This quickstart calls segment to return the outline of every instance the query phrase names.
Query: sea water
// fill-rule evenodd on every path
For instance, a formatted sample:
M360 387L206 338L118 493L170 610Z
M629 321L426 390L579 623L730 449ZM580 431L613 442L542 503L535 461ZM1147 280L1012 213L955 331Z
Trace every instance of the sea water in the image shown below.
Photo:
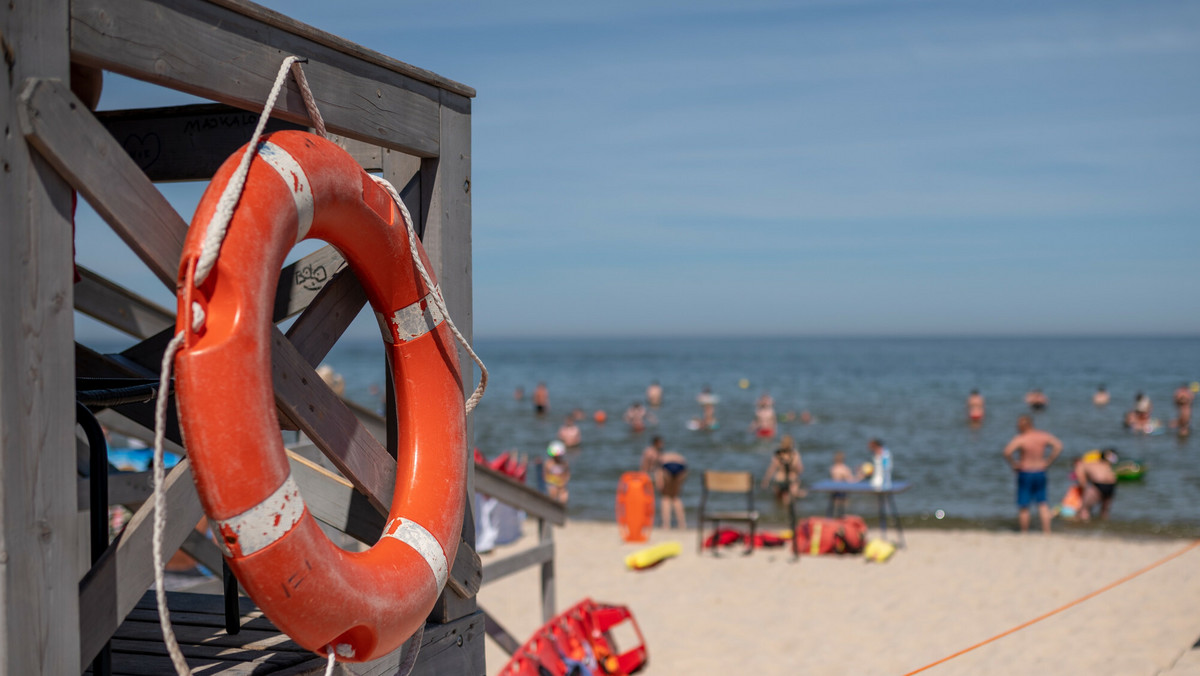
M571 467L569 514L571 518L612 520L615 491L621 473L638 468L641 453L655 434L687 458L691 472L682 494L691 519L699 499L699 473L704 469L749 470L760 480L778 440L757 440L749 431L756 398L769 391L779 414L811 412L814 422L781 421L778 433L793 435L804 462L803 485L827 478L834 451L843 450L852 468L872 459L866 445L871 436L883 439L892 453L895 481L910 481L912 488L895 499L905 522L936 526L1010 527L1015 521L1015 481L1000 452L1015 432L1016 416L1029 412L1022 399L1028 390L1039 387L1048 395L1049 407L1034 416L1037 425L1063 440L1064 454L1049 471L1048 498L1055 505L1069 486L1070 458L1094 448L1116 448L1121 457L1141 459L1149 468L1143 481L1119 484L1108 529L1149 533L1200 534L1200 439L1129 434L1120 422L1139 390L1151 396L1155 417L1167 422L1175 416L1172 394L1181 383L1200 379L1200 338L1004 338L1000 339L748 338L732 339L478 339L476 347L492 373L490 386L474 417L474 443L488 458L509 449L539 461L568 412L583 409L582 444L566 455ZM383 348L373 343L340 343L325 361L346 376L349 396L366 405L379 408ZM652 379L661 382L665 395L648 430L635 434L621 419L624 409L643 398ZM719 398L716 431L690 431L687 423L701 415L696 396L707 384ZM987 417L975 428L966 421L965 398L976 387L987 399ZM550 388L550 410L545 416L535 416L529 396L540 380ZM798 503L801 514L824 514L827 496L812 493ZM770 520L782 523L783 515L765 490L757 503ZM870 517L877 511L872 498L852 498L850 509ZM1090 397L1104 383L1113 398L1108 407L1095 408ZM597 409L607 412L608 422L599 426L591 419ZM525 391L523 400L513 398L517 387Z

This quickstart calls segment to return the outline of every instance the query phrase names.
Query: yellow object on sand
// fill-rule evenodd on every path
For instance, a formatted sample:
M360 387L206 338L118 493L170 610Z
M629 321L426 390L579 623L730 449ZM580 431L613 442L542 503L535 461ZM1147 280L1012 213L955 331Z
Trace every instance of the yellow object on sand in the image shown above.
M634 552L625 557L625 565L632 570L640 570L648 568L657 564L668 558L678 556L682 550L681 544L676 541L672 541L647 548Z
M873 561L881 563L885 562L894 554L896 547L893 543L882 539L872 539L867 544L863 552L865 559L869 561Z

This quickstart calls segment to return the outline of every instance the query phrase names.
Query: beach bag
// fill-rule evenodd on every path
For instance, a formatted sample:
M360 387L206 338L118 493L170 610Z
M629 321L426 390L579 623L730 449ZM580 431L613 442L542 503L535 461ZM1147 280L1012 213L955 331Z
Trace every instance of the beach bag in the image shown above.
M839 553L857 554L863 551L867 540L867 524L862 517L855 515L847 515L840 519L841 523L836 535L835 550Z
M796 547L797 552L812 555L836 553L841 554L861 553L866 543L867 524L860 516L852 515L839 518L811 517L803 521L798 527Z

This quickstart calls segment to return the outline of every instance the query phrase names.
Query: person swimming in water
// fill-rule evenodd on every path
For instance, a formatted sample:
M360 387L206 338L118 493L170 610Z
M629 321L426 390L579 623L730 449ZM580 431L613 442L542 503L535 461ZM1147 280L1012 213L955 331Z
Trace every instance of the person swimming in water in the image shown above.
M1048 399L1041 389L1034 388L1025 395L1025 402L1033 412L1041 412L1048 406Z
M717 420L715 414L715 407L719 400L708 385L704 385L701 393L697 396L697 403L701 404L702 412L702 416L699 422L699 429L710 430L716 428Z
M794 440L790 435L785 435L781 438L780 446L773 454L762 480L762 489L771 487L778 503L782 505L803 495L799 486L800 476L804 470L802 459L795 447Z
M978 424L983 421L985 414L985 401L978 389L972 389L966 401L967 415L969 422Z
M1107 406L1110 401L1110 395L1104 384L1100 384L1093 395L1093 399L1092 399L1094 406L1099 407Z
M535 412L538 416L543 415L549 410L549 397L547 385L543 382L539 382L536 387L532 396Z
M647 387L646 394L646 398L647 404L651 407L656 408L660 406L662 402L663 388L657 380L655 380Z
M757 405L755 419L750 428L755 435L761 438L771 438L775 436L778 418L773 406L773 402L768 395L764 395L765 399L761 397Z
M1003 450L1003 457L1010 465L1016 474L1018 515L1018 522L1021 533L1028 532L1030 524L1030 504L1037 504L1043 532L1050 533L1052 514L1047 504L1046 491L1046 469L1057 459L1063 448L1061 441L1052 434L1035 428L1032 417L1028 415L1021 415L1017 421L1017 433Z
M577 423L574 415L568 415L558 430L558 438L567 448L578 446L581 442L581 431Z

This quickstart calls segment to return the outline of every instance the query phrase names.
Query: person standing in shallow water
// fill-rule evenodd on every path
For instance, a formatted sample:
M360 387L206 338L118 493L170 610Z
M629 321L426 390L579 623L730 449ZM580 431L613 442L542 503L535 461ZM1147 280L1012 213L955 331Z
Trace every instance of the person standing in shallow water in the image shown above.
M660 406L662 401L663 391L662 387L656 379L647 387L646 394L646 400L648 405L653 408L656 408Z
M978 389L972 389L966 401L967 415L969 421L974 424L978 424L983 421L985 414L985 403L984 398L980 393Z
M549 409L549 399L548 388L544 382L539 382L536 387L532 396L535 413L538 415L544 415Z
M1037 504L1043 532L1050 533L1052 515L1047 504L1046 491L1046 469L1057 459L1063 448L1060 440L1050 433L1036 429L1031 416L1022 414L1017 421L1017 433L1003 450L1003 456L1016 474L1017 492L1018 522L1021 532L1028 532L1030 525L1030 504Z

